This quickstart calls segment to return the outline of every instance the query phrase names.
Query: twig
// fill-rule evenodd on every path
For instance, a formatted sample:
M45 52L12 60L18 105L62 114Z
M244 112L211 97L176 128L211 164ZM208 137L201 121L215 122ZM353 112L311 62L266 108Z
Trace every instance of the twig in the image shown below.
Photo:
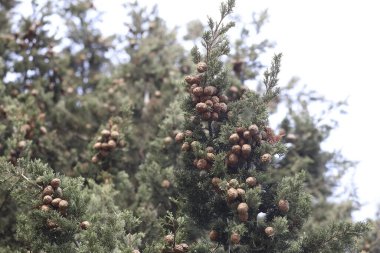
M212 127L211 123L212 123L209 119L208 124L208 128L210 140L212 140L213 136Z
M80 246L78 242L76 241L78 240L73 239L73 241L75 244L78 249Z
M42 186L38 185L39 184L34 183L27 177L22 173L19 173L19 175L23 178L29 183L34 186L37 187L42 190L43 189Z

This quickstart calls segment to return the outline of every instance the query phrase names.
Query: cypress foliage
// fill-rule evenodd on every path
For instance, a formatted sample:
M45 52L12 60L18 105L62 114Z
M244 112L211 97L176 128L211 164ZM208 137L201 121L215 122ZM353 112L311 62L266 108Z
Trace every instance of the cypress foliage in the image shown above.
M324 200L333 193L334 181L325 175L329 162L340 168L352 166L350 162L321 150L320 144L328 135L332 125L318 126L305 108L300 112L291 109L281 126L284 130L276 131L269 127L269 116L283 98L277 85L282 54L275 55L271 65L260 78L263 67L258 56L273 44L265 40L251 46L244 44L249 30L244 28L231 56L227 33L235 24L227 21L235 5L234 0L230 0L220 5L220 20L209 18L203 35L198 38L203 27L197 22L189 23L189 33L185 38L201 44L188 52L178 43L175 32L168 29L155 8L150 10L133 3L126 5L128 20L125 33L105 38L96 25L99 21L95 7L91 0L72 0L59 3L48 1L40 5L32 1L32 14L18 20L14 18L18 1L0 1L0 252L126 252L130 253L233 252L347 252L355 249L356 239L369 229L367 223L348 223L351 207L344 213L318 215L332 206L326 202L312 203L319 197ZM244 87L245 81L260 79L262 86L257 92ZM376 248L372 233L362 244L364 250ZM257 34L266 18L266 12L256 17L254 23ZM61 19L63 34L54 34L54 18ZM108 56L116 52L124 55L125 61L118 62ZM326 222L332 214L342 219L333 223ZM189 64L188 54L194 62ZM311 138L301 138L308 133ZM289 104L296 103L289 97Z

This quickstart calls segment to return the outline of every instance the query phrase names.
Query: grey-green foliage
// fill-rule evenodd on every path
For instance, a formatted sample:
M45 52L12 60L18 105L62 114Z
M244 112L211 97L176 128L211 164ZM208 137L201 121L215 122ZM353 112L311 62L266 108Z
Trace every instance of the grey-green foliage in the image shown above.
M138 248L150 253L172 252L174 245L164 244L163 235L176 234L175 243L190 243L190 252L341 252L353 249L351 241L367 229L365 224L341 223L299 231L310 212L310 198L304 187L304 173L297 173L304 169L319 175L325 167L315 165L309 155L318 154L319 146L307 141L321 141L330 126L323 126L324 133L312 132L312 138L298 139L305 145L297 147L308 154L297 162L289 158L285 179L279 167L286 150L277 138L261 138L271 132L268 128L269 104L278 98L277 86L281 55L275 55L272 65L264 74L264 95L250 91L242 92L228 103L228 113L220 114L219 120L201 122L190 98L186 96L183 108L178 105L178 97L172 95L183 92L178 81L180 74L187 74L191 68L184 63L182 47L177 43L175 31L168 31L155 9L150 12L136 4L130 4L129 21L125 50L130 60L115 67L117 73L111 76L110 63L105 54L112 48L112 37L104 38L96 26L95 10L91 0L72 0L56 4L63 8L60 13L67 21L69 46L58 52L55 46L58 42L48 31L48 23L44 18L52 14L50 3L39 8L33 3L34 15L21 20L17 34L10 31L12 20L9 10L15 5L14 1L0 1L0 84L0 136L1 142L0 183L0 235L1 239L0 252L40 251L45 252L131 252ZM206 62L208 69L201 77L200 86L213 85L218 89L218 96L228 95L226 89L235 82L222 56L227 58L230 50L227 32L234 24L222 22L232 11L235 2L230 0L221 4L221 20L208 19L208 29L202 36L203 51L195 46L191 52L194 63ZM227 166L226 159L232 146L227 139L239 127L247 127L257 123L261 136L248 160L241 161L237 167ZM120 126L120 139L126 142L126 148L119 149L100 163L89 165L97 132L101 131L109 118ZM41 192L54 176L62 180L63 196L70 202L66 216L53 209L46 212L41 211ZM266 49L270 43L265 42L238 50L235 61L247 61L244 72L239 78L255 79L262 66L256 62L258 53ZM215 148L215 159L207 172L195 169L194 160L203 157L207 146ZM186 151L179 160L179 143L173 142L179 128L193 131L184 140L190 144L193 153ZM237 201L225 201L231 180L246 194ZM243 222L238 218L236 208L239 201L248 203L249 219ZM301 134L309 131L310 122L307 113L292 119L307 126L295 129ZM279 212L277 204L280 199L288 199L291 209L286 213ZM98 176L96 181L74 177L87 169ZM266 19L265 11L255 22L257 33ZM264 153L272 154L272 163L264 164L259 160ZM215 242L211 242L207 236L211 228L220 234ZM244 181L249 176L256 177L258 184L250 188ZM13 70L20 74L14 82L3 78ZM18 160L13 154L22 157L40 158L50 166L40 161ZM127 102L134 105L131 114L125 115L123 107ZM232 244L230 237L234 232L240 235L240 243ZM259 224L256 219L258 212L267 214L267 218ZM90 221L88 230L80 230L80 221ZM217 188L211 184L212 177L219 177L221 181ZM264 229L272 225L275 236L266 235ZM49 221L54 221L58 227L48 228ZM323 177L317 184L331 183ZM19 149L18 144L25 140L25 148ZM307 175L307 184L311 185L312 177ZM56 171L65 172L67 176L57 175ZM21 130L27 127L34 129L28 132ZM143 101L146 94L150 101ZM248 33L245 29L242 38Z
M136 201L129 207L135 210L144 221L140 226L141 230L145 231L146 235L143 242L150 243L156 240L161 240L160 234L161 226L159 222L159 218L164 216L168 210L173 210L177 208L174 199L178 195L177 186L174 175L174 169L180 165L179 156L179 146L174 139L176 134L184 122L183 113L179 105L180 99L177 95L173 101L165 111L165 115L159 126L159 130L155 139L150 142L147 148L147 152L145 160L140 166L135 176L139 183L136 194ZM158 246L151 246L154 248Z
M87 188L83 190L83 195L89 198L88 206L86 214L91 224L91 228L81 233L77 238L80 244L78 252L124 252L129 253L140 245L143 234L135 231L136 227L141 223L140 219L134 216L132 212L127 210L121 210L114 201L118 193L112 184L103 184L99 185L90 180Z
M228 109L227 117L208 118L204 116L202 99L208 100L207 94L200 93L200 87L206 90L205 86L212 85L217 88L216 96L222 97L229 79L220 57L228 52L228 40L225 40L225 34L232 24L220 25L226 14L232 12L233 2L227 2L231 9L222 4L221 21L216 22L210 18L208 22L209 29L204 32L202 46L206 49L204 54L196 47L191 51L194 63L207 64L207 70L198 67L198 73L185 78L186 82L193 87L189 89L190 96L183 102L183 108L186 113L185 131L192 131L192 136L185 139L192 147L183 154L183 166L175 170L180 195L184 200L184 212L195 220L200 230L212 231L214 244L198 240L191 252L208 250L215 252L282 252L292 249L304 236L302 229L312 210L310 194L306 191L304 184L306 173L302 170L281 179L277 174L276 163L282 160L286 153L285 147L281 142L281 135L277 135L268 127L269 105L279 94L278 82L281 54L275 55L270 68L264 74L265 91L263 95L247 90L232 102L227 103ZM366 224L341 223L341 227L347 227L338 237L350 237L354 239L368 229ZM335 235L327 227L320 227L320 231L312 230L310 239L315 234L319 235L320 245L330 244ZM247 157L238 157L232 146L239 144L241 148L249 142L250 151ZM249 204L246 216L242 216L238 206L246 202ZM244 182L249 177L255 177L258 184L251 186ZM289 211L280 206L280 200L286 200L290 206ZM205 152L206 147L212 148L213 157L210 161ZM207 110L212 112L216 102L206 102ZM308 252L309 243L305 240L299 249ZM212 164L210 170L199 162L203 159ZM256 124L256 129L250 140L251 131L247 131L252 124ZM265 214L264 221L257 223L256 216ZM335 243L332 247L339 251L344 249ZM235 189L246 194L233 195ZM347 249L352 249L353 244L344 244ZM194 120L201 115L200 120ZM272 157L269 161L266 157Z
M51 168L39 161L31 161L20 159L16 166L4 161L0 163L1 174L5 176L1 186L11 184L11 197L14 199L17 206L17 239L28 248L32 250L44 250L48 252L71 252L75 251L75 235L81 232L79 224L84 220L87 201L83 194L80 194L83 183L83 179L79 178L70 178L54 174ZM42 191L55 176L61 179L61 187L63 194L61 198L68 201L69 205L66 214L62 215L59 211L50 207L48 211L44 211L39 208L42 206ZM49 227L49 221L56 223L53 228Z
M362 236L368 229L368 224L364 222L352 223L346 222L342 222L336 221L327 226L315 229L302 236L295 242L291 243L290 247L284 252L289 253L317 253L322 252L322 253L345 252L357 252L356 243L357 243L356 239Z

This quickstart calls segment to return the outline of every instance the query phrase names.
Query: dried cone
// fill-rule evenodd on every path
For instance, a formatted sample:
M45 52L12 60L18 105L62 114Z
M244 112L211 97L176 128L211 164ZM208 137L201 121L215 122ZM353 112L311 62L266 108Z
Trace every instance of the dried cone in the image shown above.
M214 187L219 187L219 183L223 180L219 179L221 178L215 177L213 178L212 178L211 182Z
M27 142L23 140L19 142L18 143L18 148L21 150L25 148L27 143L25 143Z
M206 152L209 153L215 153L215 149L214 151L213 147L209 146L207 147L206 148Z
M211 117L211 112L206 112L202 113L201 117L203 121L204 120L209 120Z
M245 190L241 188L239 188L237 189L238 193L238 196L242 198L245 196Z
M265 230L265 232L268 237L272 237L274 234L275 233L273 227L266 227Z
M93 147L93 148L97 150L101 149L102 143L100 142L96 142Z
M208 96L212 96L216 94L217 92L217 88L214 86L206 86L204 89L204 95Z
M226 104L222 102L223 103L219 103L220 109L220 110L222 113L226 113L228 109L227 104Z
M211 100L213 104L219 103L220 99L219 101L219 97L215 96L213 96L212 95Z
M51 180L50 185L54 188L56 188L60 186L61 180L59 178L55 178Z
M54 207L58 207L59 206L59 202L62 200L60 198L56 198L51 201L51 205Z
M42 134L46 134L47 132L47 131L46 127L42 126L40 127L40 131Z
M181 150L184 151L189 151L190 150L190 146L188 142L184 142L182 145Z
M206 157L207 161L212 162L215 160L215 155L212 153L207 153Z
M179 244L181 245L185 253L186 252L187 252L189 248L188 244L184 243Z
M174 253L183 253L184 251L184 250L181 244L176 244L174 247Z
M251 153L251 145L247 144L243 144L241 150L242 148L242 154L244 158L247 158Z
M235 154L230 154L228 158L228 165L232 166L236 166L238 164L239 160L237 155Z
M219 118L219 114L216 112L212 112L211 114L211 118L213 121L217 121Z
M249 208L248 209L248 205L245 203L243 202L239 204L237 208L237 212L240 214L245 213L247 213Z
M206 104L202 102L196 104L196 109L198 113L202 113L206 112L208 108L207 104Z
M287 200L281 199L278 204L278 207L280 211L285 213L289 211L289 202Z
M201 170L203 170L207 169L207 160L206 160L202 158L203 159L199 159L197 162L197 163L196 167Z
M246 179L246 183L249 187L253 187L256 186L257 182L256 178L254 177L249 177Z
M236 131L236 132L239 136L243 136L243 134L245 130L245 128L243 127L237 127L235 131Z
M271 162L271 160L272 156L270 154L266 153L267 154L263 154L261 157L261 162L263 163L267 163Z
M192 84L189 89L190 93L193 93L193 90L199 86L196 84ZM196 97L195 95L194 97Z
M80 224L80 228L84 230L87 230L90 226L90 222L86 221L82 221Z
M237 144L239 142L240 138L238 134L236 133L232 134L231 134L229 138L229 142L232 144Z
M47 195L43 197L43 203L46 205L50 204L52 201L53 200L51 196L49 195Z
M111 133L109 130L105 129L101 131L101 135L104 137L109 137Z
M219 98L220 102L225 103L227 103L229 101L228 96L224 95L220 95Z
M99 162L99 159L97 155L95 155L91 158L91 162L96 164L97 163Z
M239 89L235 86L231 86L229 90L231 93L238 93L239 91Z
M184 139L185 138L185 134L181 132L177 133L177 135L175 136L175 140L177 143L181 143Z
M199 62L197 65L197 71L200 73L202 73L206 71L207 69L207 64L204 62Z
M217 113L220 113L222 108L221 107L220 103L214 103L213 106L213 111Z
M167 235L164 237L164 239L165 243L170 244L172 244L174 241L174 236L171 234Z
M107 143L102 143L101 146L102 152L104 150L105 151L110 149L110 146L108 145L108 141Z
M112 149L116 148L116 142L115 141L111 139L111 140L108 141L108 145L110 149Z
M259 133L259 129L257 125L255 124L252 125L248 127L248 131L250 132L252 136L257 135Z
M211 100L207 100L204 102L208 107L212 107L213 106L213 102Z
M195 87L192 91L193 95L199 97L203 95L203 91L204 93L203 87Z
M40 211L41 210L45 212L50 210L50 207L47 205L43 205L40 207Z
M233 145L231 149L231 150L234 154L239 155L241 154L241 148L243 148L239 145Z
M252 139L252 137L249 131L244 131L243 136L244 139L248 141Z
M193 76L186 76L185 79L186 83L190 84L194 84L194 80Z
M62 200L60 201L58 206L61 211L65 211L68 207L69 205L68 201L64 200Z
M234 200L238 197L238 191L236 189L232 188L228 189L227 194L227 198L229 202L230 200L230 202Z
M117 140L119 136L119 132L117 131L111 131L111 138L114 138L112 139Z
M166 189L168 189L170 186L170 181L166 179L165 179L161 182L161 186Z
M156 90L154 94L156 96L154 97L160 98L161 96L161 92L158 90Z
M231 234L230 239L231 243L234 244L239 244L240 240L240 235L234 232L234 233Z
M45 187L43 191L43 196L48 195L52 195L54 191L52 186L50 185L49 185Z
M186 130L184 134L185 134L185 137L192 137L193 133L191 130Z
M218 239L218 232L215 230L211 230L209 234L209 237L211 241L217 241Z
M171 144L172 142L172 138L170 136L166 136L164 139L164 143L166 147L167 146Z

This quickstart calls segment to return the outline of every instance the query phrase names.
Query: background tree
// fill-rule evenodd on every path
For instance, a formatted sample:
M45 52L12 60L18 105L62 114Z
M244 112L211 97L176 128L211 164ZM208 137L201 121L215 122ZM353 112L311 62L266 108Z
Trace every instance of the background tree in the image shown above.
M176 39L176 32L168 29L154 7L151 11L134 3L126 5L128 19L125 30L118 36L104 37L97 25L101 17L91 0L73 0L60 3L32 1L32 15L23 16L17 13L17 3L13 1L0 2L0 11L5 20L0 25L0 130L0 215L0 252L49 251L60 252L152 252L249 252L253 251L310 252L337 252L350 249L353 244L351 234L362 234L366 225L344 222L321 228L311 221L314 229L303 237L298 237L310 210L310 200L303 187L303 179L307 180L309 191L315 196L327 196L332 192L331 183L325 175L326 164L333 156L322 151L319 144L328 134L329 126L313 132L313 143L294 142L287 153L281 138L285 132L275 133L269 126L268 117L280 100L276 86L281 55L275 56L272 66L265 72L261 91L251 91L240 84L248 80L258 81L263 67L258 57L272 45L267 40L247 47L248 29L244 29L233 54L229 56L229 42L226 35L232 24L208 20L209 29L198 39L203 29L199 22L190 24L187 38L206 47L203 55L197 47L187 53ZM282 126L286 131L285 142L294 134L298 135L318 127L304 106L301 119L291 110ZM221 21L231 13L234 2L229 1L221 6ZM253 22L258 33L266 17L264 12ZM109 54L120 54L124 60L118 61ZM189 54L197 65L189 64ZM57 31L55 18L61 20ZM308 173L318 175L316 182ZM307 173L301 172L301 167L306 167ZM345 160L338 160L338 164L345 164ZM299 153L307 150L305 157ZM295 99L289 97L290 105Z

